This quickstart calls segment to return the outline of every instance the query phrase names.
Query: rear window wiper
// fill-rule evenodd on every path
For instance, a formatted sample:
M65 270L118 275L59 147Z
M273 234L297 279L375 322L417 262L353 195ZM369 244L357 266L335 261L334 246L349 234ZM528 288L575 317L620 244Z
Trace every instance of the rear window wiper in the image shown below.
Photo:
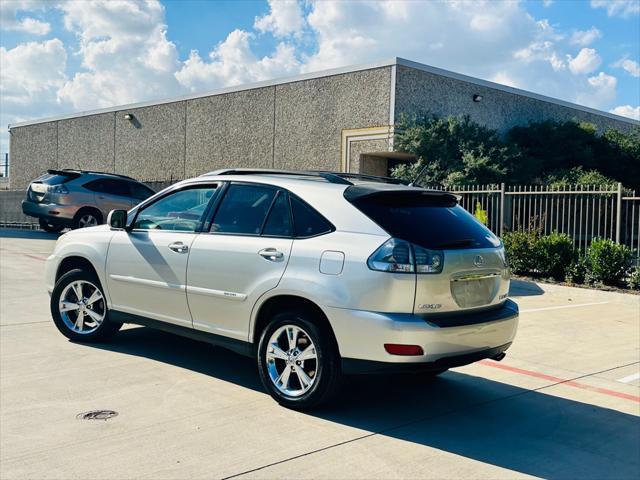
M475 245L476 241L473 239L457 239L459 240L454 240L435 245L433 248L437 249L454 248L459 247L457 248L468 246Z

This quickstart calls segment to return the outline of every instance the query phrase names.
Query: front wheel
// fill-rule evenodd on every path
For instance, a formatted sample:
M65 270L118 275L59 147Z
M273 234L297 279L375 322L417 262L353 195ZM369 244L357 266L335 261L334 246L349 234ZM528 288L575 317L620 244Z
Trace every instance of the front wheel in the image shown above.
M64 274L56 283L51 295L50 307L53 320L59 331L72 341L85 342L96 342L108 340L121 328L122 324L110 321L106 300L99 279L91 272L79 269L75 269Z
M286 407L299 410L309 410L327 402L338 392L341 376L339 355L331 334L303 314L295 312L288 312L276 315L262 333L258 349L258 363L261 380L265 388L277 402Z

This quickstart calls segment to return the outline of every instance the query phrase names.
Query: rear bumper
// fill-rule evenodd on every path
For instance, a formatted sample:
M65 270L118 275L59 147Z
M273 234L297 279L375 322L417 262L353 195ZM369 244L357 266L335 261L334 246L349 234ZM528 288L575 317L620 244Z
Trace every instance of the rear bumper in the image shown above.
M49 223L56 225L67 225L71 223L77 209L73 206L67 205L61 205L50 203L38 203L27 199L22 201L22 210L25 215L45 220Z
M359 374L407 373L414 373L436 371L463 366L488 358L493 358L504 352L510 347L511 343L471 353L443 357L433 362L417 363L398 363L382 362L345 358L342 359L342 372L348 375Z
M445 327L442 317L438 320L439 325L420 315L384 313L333 308L327 308L326 312L335 334L341 356L344 360L345 367L356 366L365 366L362 361L375 362L364 369L377 371L400 364L414 364L429 369L449 368L447 362L453 366L460 366L485 358L490 358L506 350L514 339L517 329L519 313L516 302L507 300L500 308L471 314L462 313L457 316L448 316ZM422 347L425 355L411 356L390 355L384 348L384 343L414 345Z

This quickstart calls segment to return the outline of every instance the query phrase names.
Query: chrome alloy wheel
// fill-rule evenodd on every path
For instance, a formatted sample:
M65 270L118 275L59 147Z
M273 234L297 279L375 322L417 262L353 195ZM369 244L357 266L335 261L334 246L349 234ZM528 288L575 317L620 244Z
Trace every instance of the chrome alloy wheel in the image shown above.
M71 330L76 333L83 334L88 334L97 330L104 320L106 313L106 307L104 298L100 290L93 284L84 280L79 280L71 283L65 287L60 296L59 305L59 313L65 325Z
M78 221L78 227L81 228L90 227L98 225L98 221L96 217L92 214L88 214L88 213L81 216Z
M316 380L318 364L316 349L309 335L300 327L293 325L284 325L276 330L270 338L266 351L266 360L269 376L274 386L282 393L291 397L298 397L310 390Z

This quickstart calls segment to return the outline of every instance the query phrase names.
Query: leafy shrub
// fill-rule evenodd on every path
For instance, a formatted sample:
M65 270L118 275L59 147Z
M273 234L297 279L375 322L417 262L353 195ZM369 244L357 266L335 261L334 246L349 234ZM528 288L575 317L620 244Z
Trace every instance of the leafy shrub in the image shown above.
M580 166L569 169L564 169L556 170L546 177L545 183L551 187L558 188L573 186L577 185L586 186L595 186L615 188L616 181L614 179L607 177L596 170L592 170L586 171Z
M401 151L413 154L418 160L412 164L400 164L392 170L393 176L411 181L422 171L421 185L436 185L491 184L505 182L513 184L567 184L600 185L622 180L631 189L640 189L640 127L634 127L628 133L609 128L600 133L595 125L574 120L563 122L550 121L536 122L511 128L505 135L472 121L468 116L452 116L440 118L427 112L420 115L401 115L395 132L394 147Z
M631 252L630 248L624 245L618 244L609 239L604 239L598 238L593 240L587 251L587 269L588 267L587 280L591 283L603 283L607 285L615 285L620 283L625 276L631 264Z
M523 232L518 231L514 232L505 233L502 238L507 255L508 261L512 271L518 274L528 274L535 270L536 259L535 248L538 238L537 232Z
M500 182L507 178L510 165L519 163L517 153L506 145L497 131L472 121L469 116L450 116L442 119L429 113L413 116L401 115L393 146L400 151L414 154L418 160L412 164L401 164L393 169L392 175L397 178L413 181L421 171L420 185L452 184L490 184Z
M588 271L588 268L585 256L577 256L573 262L569 265L566 271L566 275L565 279L569 282L579 284L585 283Z
M627 283L630 289L640 289L640 267L634 267L631 271L627 280Z
M574 256L574 249L572 240L568 235L556 232L540 237L535 244L535 259L534 264L535 268L541 275L551 277L557 280L564 280L567 269L571 266Z

